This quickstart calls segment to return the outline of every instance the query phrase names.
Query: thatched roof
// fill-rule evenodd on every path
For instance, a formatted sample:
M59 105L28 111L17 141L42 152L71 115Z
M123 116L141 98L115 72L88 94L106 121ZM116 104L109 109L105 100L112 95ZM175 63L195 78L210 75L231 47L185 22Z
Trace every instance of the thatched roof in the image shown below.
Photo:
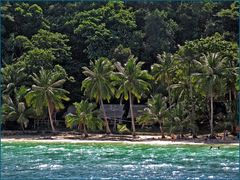
M104 106L108 119L122 119L122 117L125 111L124 109L124 105L114 104L104 104ZM147 106L144 105L133 105L133 111L134 117L139 116L141 114L142 114L143 109ZM127 118L130 118L131 117L130 110L130 108L128 114Z
M124 112L123 108L124 106L125 105L113 104L104 104L104 108L107 116L109 120L110 119L121 119Z
M71 105L67 108L67 110L63 115L64 118L66 115L72 113L70 114L75 114L76 110L75 106Z
M122 119L122 117L125 111L124 109L124 105L116 104L104 104L104 108L108 119ZM134 117L139 116L141 114L142 114L143 109L147 106L144 105L133 105L133 109ZM76 110L74 106L72 105L67 108L67 112L64 113L64 117L65 116L70 113L74 114ZM127 118L129 118L131 117L130 110L130 108L128 114ZM102 112L100 116L103 117L103 116Z

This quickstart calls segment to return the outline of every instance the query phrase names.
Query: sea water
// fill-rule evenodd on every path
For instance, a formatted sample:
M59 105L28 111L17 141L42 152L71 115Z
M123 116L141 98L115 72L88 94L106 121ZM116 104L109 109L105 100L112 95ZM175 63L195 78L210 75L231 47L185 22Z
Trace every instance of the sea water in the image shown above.
M168 179L195 179L238 180L240 176L239 171L239 147L230 145L221 145L219 150L215 144L211 150L209 145L137 145L118 143L51 143L17 142L3 142L1 146L2 150L1 165L1 179L53 179Z

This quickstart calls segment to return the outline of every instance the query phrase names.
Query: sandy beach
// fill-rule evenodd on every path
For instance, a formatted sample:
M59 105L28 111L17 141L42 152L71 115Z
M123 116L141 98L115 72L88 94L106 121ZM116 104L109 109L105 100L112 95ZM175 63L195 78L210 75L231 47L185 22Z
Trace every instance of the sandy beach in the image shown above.
M17 139L11 139L5 138L0 141L5 142L30 142L49 143L114 143L133 144L139 144L158 145L208 145L205 143L197 143L186 141L181 141L183 142L177 141L116 141L104 140L106 141L98 140L70 140L64 139L46 140L23 139L25 138ZM218 145L230 145L239 146L239 143L217 143ZM212 143L212 144L216 144L216 143Z
M181 144L192 145L216 144L220 145L221 144L233 145L237 146L239 145L239 141L233 137L227 137L229 138L224 140L220 139L208 140L204 139L205 136L200 136L196 139L187 138L183 139L171 139L171 137L167 135L165 139L161 139L161 136L155 135L139 135L138 134L136 138L134 138L133 139L131 135L115 135L117 134L106 136L108 135L102 134L89 134L89 137L85 138L81 134L73 133L58 133L60 134L52 135L53 134L45 135L36 134L32 135L26 134L18 135L20 134L10 135L6 135L2 136L1 141L4 142L28 142L51 143L117 143L134 144L138 144L161 145Z

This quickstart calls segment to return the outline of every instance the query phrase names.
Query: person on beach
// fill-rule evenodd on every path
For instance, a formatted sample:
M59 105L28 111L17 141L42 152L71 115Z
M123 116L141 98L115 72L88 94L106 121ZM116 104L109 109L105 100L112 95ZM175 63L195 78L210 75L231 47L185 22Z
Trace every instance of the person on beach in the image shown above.
M224 133L223 140L226 140L226 137L228 137L228 131L226 130L224 130Z

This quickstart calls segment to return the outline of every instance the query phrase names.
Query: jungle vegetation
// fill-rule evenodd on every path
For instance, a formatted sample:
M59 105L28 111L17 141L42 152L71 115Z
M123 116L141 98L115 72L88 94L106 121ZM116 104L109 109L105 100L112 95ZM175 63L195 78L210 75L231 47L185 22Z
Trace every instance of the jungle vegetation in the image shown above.
M136 133L135 123L144 126L157 125L164 138L164 133L186 133L190 132L194 135L206 131L213 136L215 132L227 129L235 135L237 122L237 101L240 84L237 49L239 8L239 4L233 1L219 2L148 2L125 2L118 1L110 2L3 2L1 7L2 63L1 71L2 77L1 85L2 93L2 129L37 129L32 124L42 119L49 119L51 130L58 129L56 119L64 119L63 115L72 103L76 108L75 114L67 114L66 119L66 127L80 129L87 136L89 130L94 131L100 129L101 132L112 133L104 107L108 103L116 104L123 103L129 103L131 118L131 129L134 137ZM132 104L145 104L146 106L142 115L134 118ZM15 125L10 127L11 122Z

